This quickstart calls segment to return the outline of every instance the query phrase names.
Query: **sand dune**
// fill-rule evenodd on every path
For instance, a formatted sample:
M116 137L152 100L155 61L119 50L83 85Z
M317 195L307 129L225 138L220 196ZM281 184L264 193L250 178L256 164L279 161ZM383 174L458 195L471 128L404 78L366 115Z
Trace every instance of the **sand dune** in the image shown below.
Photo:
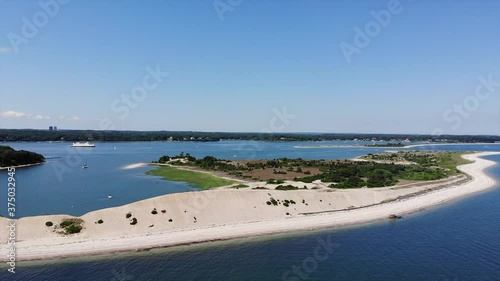
M66 236L56 233L54 227L46 227L44 222L51 221L57 224L71 216L61 215L30 217L17 220L17 260L28 260L47 259L145 249L236 238L290 231L349 225L387 218L391 214L403 214L417 211L427 207L446 202L494 186L496 182L483 172L496 163L478 157L500 153L485 152L466 155L465 157L476 162L458 167L472 177L470 181L463 183L463 178L456 177L445 181L437 181L422 185L367 189L335 190L327 188L287 191L241 189L237 190L228 188L199 192L191 192L172 194L149 199L118 207L91 212L81 217L85 222L84 228L80 234ZM7 231L8 219L0 218L0 239L7 241ZM404 199L394 199L445 185L451 186ZM128 212L139 221L136 225L130 225L130 219L125 218ZM282 202L278 206L268 205L271 197ZM285 200L294 201L288 207L284 206ZM101 225L96 223L100 219L104 221ZM151 214L155 208L158 214ZM5 261L6 257L2 256L0 260Z

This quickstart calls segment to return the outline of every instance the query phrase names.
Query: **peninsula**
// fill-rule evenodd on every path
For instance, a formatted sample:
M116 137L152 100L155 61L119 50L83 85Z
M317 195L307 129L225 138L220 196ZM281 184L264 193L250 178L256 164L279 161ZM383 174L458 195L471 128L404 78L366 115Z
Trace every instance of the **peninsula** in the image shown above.
M5 169L9 167L20 167L41 164L45 162L44 156L33 152L22 150L17 151L12 148L8 146L0 146L0 169Z
M190 166L186 154L181 158L163 158L164 162L155 164L197 173L205 173L229 181L227 186L202 191L179 193L161 196L118 207L94 211L79 217L64 215L52 215L22 218L17 220L18 238L16 245L19 260L38 260L128 251L133 251L269 234L357 224L382 219L395 218L492 187L496 182L483 171L496 163L480 157L496 154L498 152L486 152L461 155L452 153L438 154L420 154L408 152L408 154L369 156L359 161L344 160L340 161L315 160L307 169L308 160L287 159L287 164L275 161L278 168L259 167L258 162L235 163L225 160L193 159L200 165ZM9 218L0 218L0 239L7 241ZM233 172L241 172L240 176L233 175L229 180L223 177L232 171L224 171L224 164L247 167ZM209 170L200 166L214 160L217 168ZM356 175L335 172L336 170L347 171L344 167L355 168ZM269 173L275 180L259 181ZM409 162L404 164L383 163L392 160ZM391 178L386 169L393 169Z

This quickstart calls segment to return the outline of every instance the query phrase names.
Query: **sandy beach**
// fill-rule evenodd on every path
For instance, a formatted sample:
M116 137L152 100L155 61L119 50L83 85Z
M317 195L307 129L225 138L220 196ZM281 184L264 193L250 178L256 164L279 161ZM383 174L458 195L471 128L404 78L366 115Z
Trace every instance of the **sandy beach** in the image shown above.
M340 148L369 148L388 149L401 148L399 149L408 148L422 147L433 146L446 146L469 145L500 145L500 143L421 143L419 144L414 144L406 145L399 147L383 146L379 146L375 147L363 145L314 145L308 146L300 145L294 146L294 148L305 149L317 149Z
M245 189L223 188L208 191L179 193L161 196L118 207L94 211L80 217L84 222L84 227L81 233L66 236L58 233L58 228L45 226L46 221L50 221L57 225L64 219L73 217L66 215L53 215L22 218L16 221L17 231L17 260L41 260L139 250L270 234L350 225L385 219L392 214L402 215L447 202L494 186L496 182L483 172L496 163L479 157L500 153L494 152L483 152L463 156L474 163L459 166L459 169L469 175L470 179L464 176L459 176L445 180L433 181L423 184L411 184L393 187L338 190L325 187L321 182L308 184L308 190L278 191L269 186L262 190L250 189L265 183L249 183L250 187ZM7 241L8 225L11 221L5 218L0 218L0 239ZM268 203L272 197L276 200L294 202L287 207L282 204L275 206ZM136 225L130 225L130 218L125 217L129 213L138 220ZM0 260L5 261L7 257L3 255ZM99 219L104 223L98 224Z

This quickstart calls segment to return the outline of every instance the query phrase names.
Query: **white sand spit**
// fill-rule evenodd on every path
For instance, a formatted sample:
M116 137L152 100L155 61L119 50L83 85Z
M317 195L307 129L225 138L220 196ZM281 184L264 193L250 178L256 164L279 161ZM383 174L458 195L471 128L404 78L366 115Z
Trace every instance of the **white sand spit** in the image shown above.
M463 156L475 162L458 167L471 176L471 180L464 183L456 178L448 180L450 187L438 189L405 199L394 199L442 184L436 181L421 186L342 190L335 190L327 188L288 191L242 189L221 189L199 192L191 192L172 194L149 199L118 207L90 212L81 217L85 222L84 228L80 234L66 236L56 233L54 227L45 227L45 222L50 221L57 225L68 215L57 215L28 217L17 220L17 260L36 260L89 255L163 247L268 234L356 224L387 218L391 214L401 215L413 212L489 188L495 185L495 181L483 172L487 168L492 166L496 163L479 157L500 153L483 152ZM9 219L0 217L0 240L7 241ZM282 203L275 206L268 203L272 198ZM137 218L137 225L129 224L132 218ZM295 203L284 204L286 199ZM3 255L0 260L5 261L7 257ZM126 218L127 213L131 213L131 218ZM103 220L102 224L95 223L99 220Z

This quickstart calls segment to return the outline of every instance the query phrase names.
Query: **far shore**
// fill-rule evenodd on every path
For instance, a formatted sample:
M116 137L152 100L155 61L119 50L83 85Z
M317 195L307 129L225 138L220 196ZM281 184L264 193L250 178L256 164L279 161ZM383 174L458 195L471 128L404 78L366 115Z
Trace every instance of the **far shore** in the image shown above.
M370 148L375 149L373 148L384 149L399 149L419 147L434 146L467 145L500 145L500 143L421 143L419 144L415 144L407 145L399 147L389 146L378 146L356 145L319 145L303 146L299 145L293 147L295 148L304 149L316 149L339 148Z
M44 224L49 221L57 225L64 219L74 217L66 215L52 215L23 218L16 220L17 236L17 261L42 260L95 255L120 252L139 251L151 249L288 232L345 226L387 219L391 215L401 216L457 199L495 186L496 181L485 173L486 169L495 165L495 162L480 157L499 154L499 152L482 152L462 156L474 162L457 167L469 176L458 176L444 180L426 182L419 185L404 185L380 188L367 188L343 190L324 187L321 182L309 184L310 189L284 191L274 190L269 184L265 190L256 190L252 188L266 183L245 183L250 187L239 189L225 187L212 190L171 194L148 199L122 206L90 212L80 217L85 223L81 233L69 235L57 234L58 229L53 226L49 227ZM12 220L0 217L0 239L6 241L9 234L7 227ZM293 202L290 206L279 205L275 206L268 203L271 199ZM125 217L129 215L137 220L137 225L130 225L131 218ZM6 255L0 257L0 261L7 261Z

